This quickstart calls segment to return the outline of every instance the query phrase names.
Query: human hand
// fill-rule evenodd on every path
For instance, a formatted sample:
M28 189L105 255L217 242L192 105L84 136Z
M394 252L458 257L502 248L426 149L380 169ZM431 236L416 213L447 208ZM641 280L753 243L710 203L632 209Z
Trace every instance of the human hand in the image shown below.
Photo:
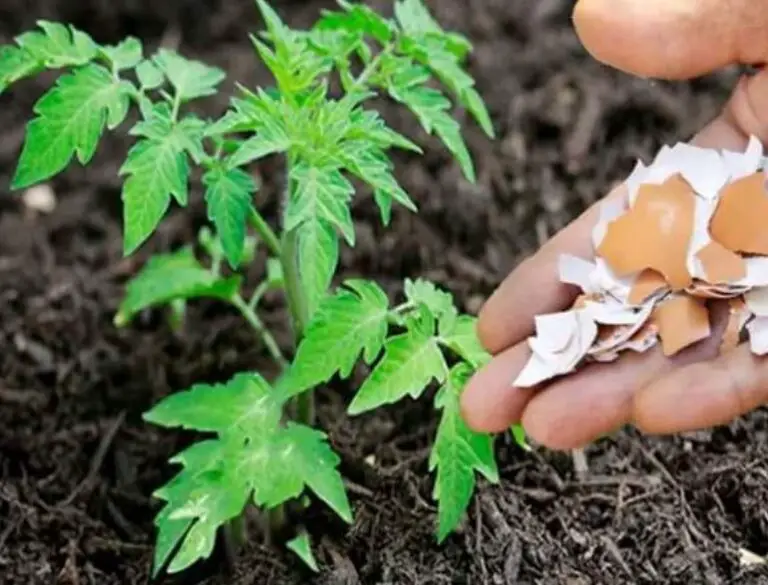
M720 338L727 319L727 308L714 306L711 313L713 336L669 359L657 348L644 354L625 354L615 363L590 365L575 373L538 388L517 389L510 385L531 355L525 339L533 333L534 315L568 309L576 297L577 289L559 282L557 264L561 253L591 257L591 231L600 213L596 204L516 268L505 280L481 310L478 327L481 340L495 358L471 380L463 396L463 414L469 425L477 431L500 432L520 421L532 439L555 450L577 448L628 423L649 434L673 433L724 424L768 401L768 362L750 353L748 345L742 345L727 354L719 355ZM597 59L635 75L667 79L693 78L731 64L763 65L768 59L768 0L674 0L579 0L574 10L574 24L583 44ZM743 150L751 134L768 144L768 69L741 79L721 114L698 133L692 142L701 146ZM611 198L624 196L623 185L606 196Z

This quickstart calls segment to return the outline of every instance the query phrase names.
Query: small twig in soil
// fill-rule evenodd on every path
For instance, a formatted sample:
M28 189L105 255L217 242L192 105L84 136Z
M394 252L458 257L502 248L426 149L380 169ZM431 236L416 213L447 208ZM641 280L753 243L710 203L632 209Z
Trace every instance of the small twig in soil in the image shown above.
M67 507L77 498L84 489L95 480L100 469L117 433L125 418L125 411L122 411L108 429L103 438L91 462L88 473L86 476L70 494L67 498L58 504L57 507Z

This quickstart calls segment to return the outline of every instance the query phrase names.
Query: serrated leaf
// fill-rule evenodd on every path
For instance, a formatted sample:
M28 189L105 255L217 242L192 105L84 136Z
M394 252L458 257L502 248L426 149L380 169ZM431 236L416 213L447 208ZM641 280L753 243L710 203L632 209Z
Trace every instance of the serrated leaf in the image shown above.
M486 134L492 139L495 135L491 119L485 104L475 88L475 82L471 75L462 67L460 59L451 51L447 37L431 35L423 35L404 40L401 44L404 52L429 68L453 93L456 99L469 111Z
M206 187L205 198L207 206L209 220L215 225L225 256L232 267L237 268L242 260L244 248L248 218L253 209L252 195L256 190L256 184L252 177L244 171L239 169L227 170L217 168L207 171L203 177L203 182Z
M322 300L326 296L339 261L339 239L333 227L327 222L317 217L311 217L299 225L297 234L298 242L298 261L300 278L305 299L307 315L311 319Z
M165 77L163 73L152 60L147 59L140 62L136 68L137 77L142 88L146 90L151 90L159 87L165 82Z
M23 148L13 181L13 189L20 189L50 178L66 168L74 156L84 166L93 158L105 128L113 129L124 120L128 107L128 93L125 85L115 80L105 68L93 63L61 77L55 86L40 99L35 107L36 118L28 124Z
M319 568L313 553L309 536L306 531L302 531L297 536L286 543L286 547L293 552L314 572L319 572Z
M388 89L392 97L397 101L407 106L417 117L421 125L427 133L437 135L457 160L467 180L471 182L476 182L474 164L463 138L460 125L448 112L451 106L450 102L440 91L424 86L417 86L401 88L390 85Z
M226 75L224 71L218 68L209 66L201 62L188 59L169 49L161 49L154 58L154 62L165 75L175 90L178 99L186 101L215 94L219 85L225 79Z
M176 123L171 118L165 103L155 108L148 119L140 122L132 129L131 134L144 137L130 149L127 159L120 170L120 175L129 175L123 186L122 196L124 204L124 254L131 254L151 235L169 208L172 196L182 207L188 203L188 183L190 168L187 153L200 156L203 123L193 118L189 118Z
M316 218L326 221L338 228L350 246L354 246L355 240L354 226L349 207L354 188L337 168L319 168L302 162L293 167L291 177L293 187L286 207L284 221L284 230L288 231L294 229L304 222Z
M394 33L393 23L381 16L365 4L345 2L343 1L338 3L343 7L345 11L325 11L315 27L321 30L344 30L350 32L370 35L380 43L385 44L392 40Z
M149 307L167 304L176 299L187 299L203 297L229 299L239 289L241 277L223 278L215 275L200 265L190 247L185 247L173 253L153 256L139 273L128 283L125 297L120 305L114 320L119 327L125 325L139 312Z
M375 192L379 192L380 198L384 195L413 212L417 210L415 203L400 185L394 176L391 163L386 157L383 152L371 146L371 142L364 140L357 140L344 143L337 154L347 170L352 174L369 185Z
M256 373L241 373L222 384L199 384L184 392L168 397L144 416L147 421L169 427L182 427L205 432L214 432L218 436L194 444L172 458L170 462L181 464L184 468L153 495L167 503L154 520L159 529L154 571L155 575L170 558L169 573L178 572L211 555L218 528L241 513L249 498L260 507L271 508L299 496L306 486L347 522L351 522L352 514L338 467L339 459L329 445L325 435L308 427L292 424L282 427L281 420L284 398Z
M451 349L470 365L477 369L487 364L490 360L491 356L482 345L477 334L477 318L467 315L461 315L457 319L451 329L444 333L441 331L440 343Z
M37 23L41 30L32 31L22 34L15 39L18 46L33 56L41 66L52 69L85 65L97 57L99 53L99 47L89 35L73 27L59 23L42 20Z
M394 9L396 19L404 31L411 34L416 33L436 32L437 33L442 32L442 29L421 0L399 0L395 2Z
M493 437L488 434L477 433L468 428L461 415L460 396L472 372L472 368L460 363L452 369L436 398L436 407L443 410L430 460L430 471L437 470L436 479L433 494L438 501L438 539L441 543L458 525L468 506L475 488L475 471L479 472L491 482L497 483L499 479L493 448Z
M352 522L352 513L342 478L337 468L341 460L333 451L327 441L327 437L324 433L303 425L289 423L282 434L285 441L291 447L289 467L300 473L303 481L318 498L324 502L343 520L348 523Z
M286 151L291 146L291 140L280 126L276 124L272 124L268 126L263 126L257 134L244 141L233 155L228 160L228 164L231 168L245 165L269 155Z
M7 87L16 82L39 72L42 67L39 62L31 53L13 45L0 46L0 93L2 93Z
M306 327L294 360L284 382L293 395L328 381L337 373L343 378L348 378L361 355L366 363L371 364L380 353L387 335L388 325L387 319L389 301L384 291L375 282L360 280L347 280L335 294L325 298Z
M187 390L167 397L144 415L144 420L153 424L168 427L177 427L193 430L223 433L228 432L237 432L248 433L251 429L261 427L274 427L279 423L281 415L281 404L275 398L269 385L261 376L242 372L223 384L196 384Z
M388 339L385 344L383 357L363 384L348 409L349 414L357 415L384 405L395 403L409 395L414 399L418 398L433 379L441 384L445 378L447 366L434 337L422 329L410 329L408 332Z
M458 312L454 305L453 296L446 291L440 289L434 284L424 279L406 279L404 285L405 295L408 301L417 308L421 307L438 323L441 336L449 335L453 330L457 322ZM415 317L418 321L420 317L417 313Z
M116 71L120 71L136 67L142 61L143 55L143 47L141 41L134 37L128 37L116 45L103 47L101 48L101 52L106 56Z

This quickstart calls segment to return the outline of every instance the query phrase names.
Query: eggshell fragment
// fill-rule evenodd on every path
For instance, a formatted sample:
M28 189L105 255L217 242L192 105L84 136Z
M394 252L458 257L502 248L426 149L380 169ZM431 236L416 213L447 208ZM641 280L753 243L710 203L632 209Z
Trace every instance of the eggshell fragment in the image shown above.
M721 151L684 144L662 147L650 165L639 161L624 183L623 192L605 201L591 235L594 258L583 258L567 255L560 257L559 280L577 287L581 293L568 310L536 320L536 335L527 341L533 355L515 382L518 387L531 386L574 371L584 362L613 362L625 351L644 352L661 343L663 353L668 357L712 335L707 300L717 299L728 303L728 319L720 344L720 352L732 351L748 333L750 350L757 355L768 355L768 191L763 144L752 136L744 152Z
M690 186L678 173L660 185L642 184L633 208L607 226L606 235L597 251L618 276L627 276L651 268L661 273L673 289L683 289L691 283L692 277L687 268L687 253L693 227L695 200Z
M643 303L652 296L663 290L668 289L666 281L662 275L656 271L651 269L646 269L641 272L635 280L629 294L628 301L632 304L639 305Z
M671 356L691 345L708 337L711 331L708 312L704 303L692 297L685 295L679 295L668 299L661 303L654 309L652 318L658 327L663 351L666 356Z
M734 298L729 301L729 314L727 323L720 346L720 353L726 353L734 349L740 341L742 331L750 317L751 313L743 298Z
M751 254L768 255L768 195L765 188L766 176L762 171L737 180L727 185L721 194L719 203L713 215L710 226L711 237L730 251Z
M697 253L697 257L702 263L703 271L707 281L711 283L725 283L739 280L745 277L747 273L746 268L746 262L742 257L726 248L718 242L711 241Z

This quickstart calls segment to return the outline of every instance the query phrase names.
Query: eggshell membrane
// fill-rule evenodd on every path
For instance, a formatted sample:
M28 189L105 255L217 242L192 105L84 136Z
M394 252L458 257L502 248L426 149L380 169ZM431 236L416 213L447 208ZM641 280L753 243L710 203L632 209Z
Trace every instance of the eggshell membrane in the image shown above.
M732 182L722 190L719 202L710 223L710 233L713 240L721 244L730 251L751 254L768 255L768 195L765 188L766 176L763 172L758 172Z
M707 281L711 283L725 283L739 280L745 277L747 273L745 260L741 256L726 248L720 243L715 241L711 241L697 253L697 257L701 261Z
M606 233L597 251L618 276L628 276L651 268L662 274L671 287L676 290L683 289L692 283L692 277L687 268L687 256L694 223L695 195L690 186L680 174L675 174L661 184L644 184L640 186L637 198L632 208L607 226Z
M653 322L658 326L658 333L662 343L662 348L665 355L670 356L695 343L708 337L711 333L708 311L704 303L690 296L684 295L679 295L666 300L655 308L652 317Z

